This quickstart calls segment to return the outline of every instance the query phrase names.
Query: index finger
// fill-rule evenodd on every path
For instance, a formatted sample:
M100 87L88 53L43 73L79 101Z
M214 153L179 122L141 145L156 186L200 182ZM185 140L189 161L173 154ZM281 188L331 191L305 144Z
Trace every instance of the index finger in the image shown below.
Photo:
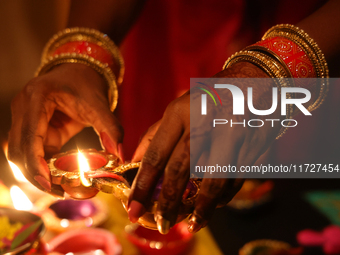
M44 149L44 139L45 141L49 121L51 118L55 108L55 103L40 97L36 100L32 99L28 109L30 109L23 117L21 130L20 147L23 153L23 159L29 180L34 183L38 182L43 188L49 191L51 190L50 173L46 162L44 159L45 154ZM33 182L34 179L37 182Z
M146 210L145 206L149 203L156 185L163 172L171 153L178 142L183 132L183 126L176 115L166 114L165 115L159 128L151 142L143 158L141 166L133 183L132 190L129 200L128 210L130 221L135 222L144 214Z

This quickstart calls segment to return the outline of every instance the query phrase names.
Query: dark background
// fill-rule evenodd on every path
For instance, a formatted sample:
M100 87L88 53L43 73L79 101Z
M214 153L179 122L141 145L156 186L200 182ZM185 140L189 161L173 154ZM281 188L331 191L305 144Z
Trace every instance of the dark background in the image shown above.
M303 193L314 190L332 190L339 189L340 180L336 179L273 179L275 186L273 192L273 198L271 202L251 212L245 213L238 213L229 209L223 208L216 210L215 214L209 225L211 231L224 254L238 254L238 250L246 243L258 239L273 239L287 242L294 247L298 246L296 239L296 234L300 231L307 228L319 231L332 223L313 206L303 199ZM322 254L322 248L306 248L303 254L309 255Z

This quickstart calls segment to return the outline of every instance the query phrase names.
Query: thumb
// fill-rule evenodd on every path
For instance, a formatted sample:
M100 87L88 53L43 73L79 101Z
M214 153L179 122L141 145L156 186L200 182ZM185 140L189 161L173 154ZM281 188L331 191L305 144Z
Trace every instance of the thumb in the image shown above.
M141 161L151 142L159 127L161 123L161 120L159 120L148 129L146 133L142 137L140 142L132 157L131 162L139 162Z

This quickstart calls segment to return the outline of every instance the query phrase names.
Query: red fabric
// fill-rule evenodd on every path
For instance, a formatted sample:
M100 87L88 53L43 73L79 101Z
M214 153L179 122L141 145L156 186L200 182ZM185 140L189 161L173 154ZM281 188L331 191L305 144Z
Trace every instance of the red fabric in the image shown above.
M126 66L125 79L120 89L120 97L118 105L118 114L125 129L124 149L127 158L130 158L138 143L139 137L155 122L160 119L167 105L174 99L189 89L191 77L209 77L220 71L226 59L233 53L259 40L265 31L275 24L288 23L295 24L318 8L323 1L315 0L305 0L301 1L291 0L277 1L267 0L249 1L241 0L161 0L149 0L136 24L130 32L122 45L122 50ZM296 136L289 139L298 139Z

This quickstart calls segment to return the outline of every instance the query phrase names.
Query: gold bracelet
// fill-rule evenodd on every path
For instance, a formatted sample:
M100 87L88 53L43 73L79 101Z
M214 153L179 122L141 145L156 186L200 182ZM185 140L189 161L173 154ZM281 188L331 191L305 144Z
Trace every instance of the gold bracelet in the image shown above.
M245 50L247 51L241 51L236 53L229 58L224 64L223 69L225 69L239 62L243 62L244 61L252 63L259 67L267 73L271 78L277 78L278 82L274 79L274 81L278 86L279 91L281 87L287 87L288 83L287 78L290 77L290 72L288 72L274 59L260 52L255 52ZM286 113L286 118L289 119L293 116L294 108L292 105L288 105ZM284 135L288 128L289 127L282 127L278 134L276 138L277 139ZM290 99L294 96L288 92L288 98ZM289 122L287 126L290 126L290 122Z
M122 83L125 69L124 62L118 47L116 45L107 35L102 33L95 29L83 28L76 27L74 28L67 28L59 32L52 37L48 42L45 47L43 51L42 58L42 62L46 60L57 48L64 44L68 42L79 41L84 41L94 43L110 52L112 59L118 63L119 67L119 74L117 79L117 83L120 84Z
M270 57L275 59L276 61L280 63L280 65L284 70L288 78L292 78L293 76L291 72L286 64L280 57L280 56L271 50L263 46L257 45L250 45L252 46L247 46L244 50L259 52L263 53Z
M118 90L115 76L111 69L105 64L89 56L84 54L70 53L64 53L51 57L47 57L47 59L43 61L35 73L35 77L39 76L46 73L54 67L64 63L78 63L86 65L92 68L96 71L102 76L103 76L107 83L109 88L108 91L108 97L110 106L110 110L113 112L117 106L118 98Z
M318 46L316 42L303 30L295 26L288 24L282 24L273 27L268 30L262 38L263 40L268 38L277 36L284 37L297 43L307 54L311 60L315 69L318 78L322 79L320 86L319 96L318 97L313 104L309 106L308 110L312 111L318 108L322 104L326 97L327 93L329 89L329 80L328 82L329 75L329 71L327 63L323 54L321 50Z

